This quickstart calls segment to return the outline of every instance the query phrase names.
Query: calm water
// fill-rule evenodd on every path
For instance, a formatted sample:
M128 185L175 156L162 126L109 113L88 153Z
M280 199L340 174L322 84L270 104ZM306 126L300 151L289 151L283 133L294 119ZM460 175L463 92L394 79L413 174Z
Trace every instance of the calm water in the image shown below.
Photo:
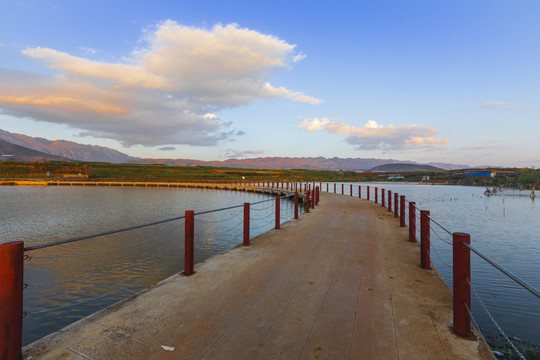
M362 197L366 198L367 184L371 189L371 200L374 199L373 187L384 188L406 196L407 201L415 201L418 209L429 210L432 217L450 232L463 232L471 234L471 245L537 289L540 289L540 197L535 201L528 197L530 191L506 191L507 196L497 196L487 197L483 195L485 188L478 187L404 184L392 183L362 184L354 183L353 188L353 196L358 196L358 185L362 185ZM511 335L540 345L540 300L504 275L473 253L471 253L472 271L471 275L472 285L495 319L507 335ZM431 256L433 262L449 286L452 286L452 274L449 265L452 265L452 247L443 241L451 242L451 236L432 222L431 241L432 245ZM499 333L473 294L472 312L480 327L487 334L493 336ZM348 183L344 188L346 194L350 194L350 187ZM419 233L419 220L417 220L417 237ZM330 191L333 192L333 184L330 184ZM341 192L339 184L336 191ZM326 190L325 183L322 190Z
M184 244L184 219L145 228L28 252L32 259L25 261L25 282L29 285L24 291L24 310L27 314L23 321L24 332L23 343L27 344L183 270ZM203 211L273 199L267 195L240 192L170 188L66 187L0 187L0 242L23 240L26 246L43 243L181 216L188 210ZM195 261L199 262L242 243L243 237L243 207L195 216ZM251 206L251 237L273 229L275 200ZM293 202L282 199L281 206L282 223L293 217Z

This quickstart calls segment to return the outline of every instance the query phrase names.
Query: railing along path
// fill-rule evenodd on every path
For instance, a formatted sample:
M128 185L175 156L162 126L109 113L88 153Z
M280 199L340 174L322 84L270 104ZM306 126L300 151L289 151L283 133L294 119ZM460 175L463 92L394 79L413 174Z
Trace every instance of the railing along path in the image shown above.
M159 250L154 249L148 256L133 260L126 265L111 268L105 271L73 276L69 279L41 281L25 284L23 279L24 263L32 258L54 261L54 259L107 254L122 251L151 242L155 242L157 235L119 247L97 251L90 251L80 254L44 255L30 256L33 252L73 243L84 243L89 240L145 228L153 228L160 225L184 220L184 270L180 273L187 277L194 273L195 253L195 221L217 224L233 224L229 228L220 233L220 237L227 233L234 233L232 241L241 241L246 247L250 242L250 230L260 233L268 230L272 227L279 230L282 221L292 218L298 219L300 199L304 201L306 212L315 206L315 201L318 197L319 188L311 188L311 184L265 182L261 183L237 182L226 184L219 184L215 182L212 187L229 190L240 190L272 194L277 196L269 199L216 209L195 212L191 210L185 211L184 215L157 221L86 235L39 244L27 246L21 241L14 241L0 244L0 353L3 359L16 359L20 356L22 348L22 317L54 312L100 299L129 289L134 294L133 285L117 285L100 295L87 297L77 302L58 305L58 299L54 299L50 308L31 311L23 311L23 292L26 287L45 287L62 284L80 283L86 281L92 284L108 275L121 272L153 261L164 253L171 251L171 246L164 246ZM210 221L203 219L206 215L224 212L238 210L233 214L216 221ZM151 271L138 281L150 278L179 260L175 259ZM281 211L283 201L293 201L294 210L289 207ZM236 218L243 218L239 221L232 222ZM189 187L189 183L184 183L185 187Z

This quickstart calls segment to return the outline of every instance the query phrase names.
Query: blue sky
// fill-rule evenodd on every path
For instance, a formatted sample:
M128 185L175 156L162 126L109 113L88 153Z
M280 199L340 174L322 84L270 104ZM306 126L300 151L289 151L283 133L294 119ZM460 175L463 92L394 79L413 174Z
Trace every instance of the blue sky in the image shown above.
M325 2L303 1L0 1L0 128L11 132L105 146L139 157L221 160L231 157L257 157L264 156L389 158L422 162L446 162L471 165L540 166L540 93L540 1L343 1Z

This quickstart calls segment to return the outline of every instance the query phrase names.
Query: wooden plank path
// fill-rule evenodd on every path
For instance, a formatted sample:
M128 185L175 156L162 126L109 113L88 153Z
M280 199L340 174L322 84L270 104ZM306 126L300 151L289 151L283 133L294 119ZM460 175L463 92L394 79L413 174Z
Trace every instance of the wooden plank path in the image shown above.
M249 247L241 246L196 266L196 274L189 277L175 275L147 291L110 307L24 348L24 358L43 359L354 359L492 359L491 354L483 341L461 339L451 332L451 293L436 272L421 269L419 265L419 246L409 242L407 230L381 205L347 196L321 193L321 203L314 211L254 239Z

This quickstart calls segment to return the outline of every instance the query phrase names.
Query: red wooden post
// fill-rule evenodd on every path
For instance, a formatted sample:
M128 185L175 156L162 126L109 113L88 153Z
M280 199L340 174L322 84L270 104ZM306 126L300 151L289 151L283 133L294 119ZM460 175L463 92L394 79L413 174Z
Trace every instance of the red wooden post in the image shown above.
M392 212L392 202L391 204L392 198L392 191L390 190L388 190L388 211Z
M421 222L420 226L421 242L421 267L425 269L431 269L430 254L430 220L429 216L431 211L423 210L420 211Z
M406 196L402 195L400 197L400 227L404 227L406 226L405 221L405 197Z
M326 186L327 184L327 190L325 191L329 192L329 185L327 182Z
M279 194L276 198L275 209L275 229L280 229L280 198Z
M342 193L341 193L343 196L344 192L344 184L342 184Z
M250 203L246 202L245 204L244 202L244 226L243 241L243 245L248 246L246 245L250 245Z
M299 192L295 191L294 204L294 219L298 219L298 193Z
M378 203L378 189L379 188L375 187L375 203Z
M353 196L353 186L354 185L350 184L350 196Z
M22 350L22 330L23 308L23 268L24 244L21 240L0 244L0 357L3 359L20 359Z
M315 205L318 205L319 204L320 196L320 188L318 187L316 187L316 201Z
M471 335L471 318L468 309L471 309L470 298L470 249L462 243L470 244L470 234L455 232L453 235L453 316L454 332L460 336L467 337Z
M358 197L361 198L361 186L358 186L358 190L359 192Z
M316 196L315 195L315 189L313 188L311 192L312 192L312 194L311 199L312 197L311 204L311 208L314 209L315 207Z
M399 197L398 193L394 193L394 216L395 218L398 217L398 207Z
M370 198L370 186L367 186L367 199L369 202Z
M383 189L385 188L381 189L381 203L382 207L385 207L385 189Z
M310 205L310 192L308 191L307 190L306 195L305 202L306 200L305 208L305 212L308 213L309 213Z
M409 202L409 241L412 242L416 242L416 220L415 211L416 207L415 206L415 202Z
M334 193L336 193L336 183L334 183Z
M185 267L183 275L188 276L194 274L194 211L190 210L185 212Z

